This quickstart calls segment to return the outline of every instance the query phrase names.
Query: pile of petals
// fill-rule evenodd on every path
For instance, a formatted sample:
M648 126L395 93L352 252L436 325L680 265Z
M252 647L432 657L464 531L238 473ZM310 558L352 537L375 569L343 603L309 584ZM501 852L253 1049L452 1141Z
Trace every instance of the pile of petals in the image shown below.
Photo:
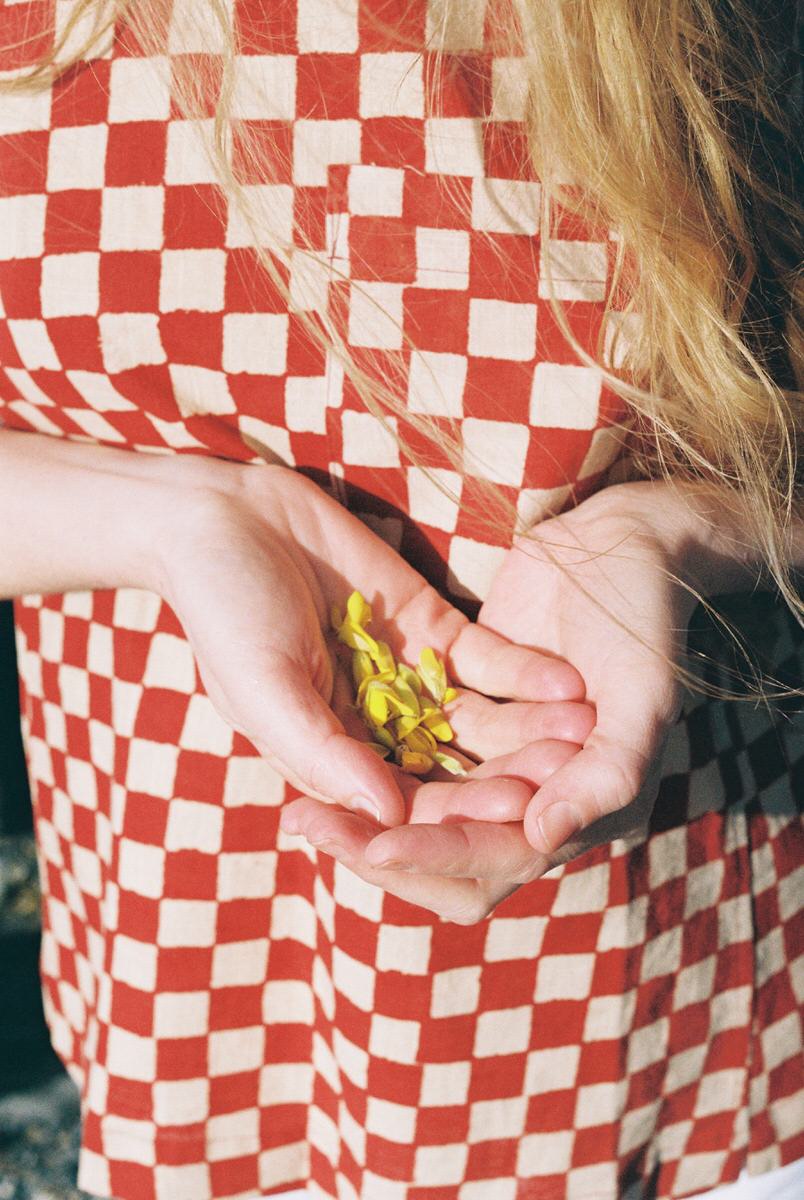
M352 649L352 674L357 691L356 705L373 736L371 747L384 757L393 756L394 760L404 771L417 775L426 775L436 764L455 776L467 773L458 759L441 751L440 745L451 741L454 734L441 707L457 697L456 690L448 686L444 664L431 648L422 649L417 669L396 662L387 643L375 639L366 630L372 619L371 607L356 590L348 599L345 614L334 606L331 615L332 625L340 641Z

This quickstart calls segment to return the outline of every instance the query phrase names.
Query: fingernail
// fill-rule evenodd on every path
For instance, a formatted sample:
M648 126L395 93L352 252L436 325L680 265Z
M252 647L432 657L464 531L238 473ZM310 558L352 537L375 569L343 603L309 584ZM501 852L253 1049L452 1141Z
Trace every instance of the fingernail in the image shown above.
M315 849L323 852L333 857L345 856L347 852L345 847L336 841L324 838L319 841L315 841L308 839Z
M361 796L352 797L351 806L354 810L362 813L379 823L381 822L380 813L378 806L365 797Z
M379 869L402 870L410 870L412 865L408 861L390 859L376 863L371 864Z
M583 826L582 818L573 804L565 801L560 801L551 805L541 813L538 819L538 823L544 843L549 851L555 851Z

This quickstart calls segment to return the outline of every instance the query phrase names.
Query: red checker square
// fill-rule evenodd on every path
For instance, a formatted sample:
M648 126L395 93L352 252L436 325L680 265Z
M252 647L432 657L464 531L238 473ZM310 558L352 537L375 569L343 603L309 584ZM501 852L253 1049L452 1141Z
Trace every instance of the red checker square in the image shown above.
M549 302L545 300L538 303L537 324L537 360L562 365L578 365L578 356L563 334ZM560 302L563 311L572 334L590 354L596 355L598 337L603 313L599 305L580 302Z
M682 965L686 966L704 959L708 957L713 947L718 945L718 914L716 908L706 908L690 916L685 922L682 929Z
M605 426L618 424L626 420L629 414L624 400L604 384L601 388L598 406L598 421L601 426Z
M293 126L291 122L269 121L243 121L234 126L232 138L232 169L239 183L246 185L254 185L278 183L292 183L293 139Z
M587 1011L587 1001L559 1000L539 1004L532 1023L531 1030L530 1048L548 1048L582 1043Z
M259 1071L252 1071L216 1077L210 1080L210 1110L214 1115L241 1110L246 1107L258 1107ZM236 1022L231 1028L237 1028Z
M415 1151L413 1146L390 1142L378 1135L368 1133L365 1139L366 1169L374 1172L383 1178L391 1180L407 1181L412 1177Z
M287 370L288 375L301 376L314 376L324 374L326 365L326 355L322 345L314 340L304 321L296 314L290 314L288 327Z
M492 1141L485 1141L469 1146L466 1174L466 1178L471 1180L492 1179L505 1176L514 1177L516 1173L516 1163L518 1155L518 1143L513 1139L500 1139ZM426 1194L421 1196L421 1200L430 1200ZM448 1195L447 1200L452 1200Z
M210 1030L223 1030L262 1025L262 1004L261 989L256 985L213 988L210 994L210 1007L209 1020Z
M790 1057L769 1072L769 1084L770 1094L777 1097L787 1097L795 1095L802 1088L802 1071L800 1059L794 1052ZM790 1010L795 1012L795 1007Z
M491 109L491 59L488 55L475 54L440 56L428 52L425 56L425 68L427 107L428 115L440 118L470 118L487 116Z
M348 946L353 957L373 968L376 957L377 937L377 923L363 917L346 907L338 907L335 911L335 942L339 945Z
M510 527L511 521L508 510L500 506L500 499L515 506L518 492L515 488L498 485L484 490L481 482L470 477L464 482L455 533L459 536L470 538L491 545L500 545L499 525L501 521Z
M304 978L309 976L313 958L313 950L292 938L282 938L271 943L270 952L271 980ZM278 888L276 893L285 895L290 889ZM270 926L270 922L263 927L263 935ZM217 929L221 929L220 909ZM250 904L255 902L235 902ZM249 933L246 937L254 936Z
M792 962L798 955L799 949L804 943L804 912L799 912L789 920L781 924L786 951L786 960Z
M206 1155L205 1136L205 1126L201 1123L193 1125L183 1125L179 1127L157 1127L155 1142L155 1158L160 1165L171 1166L193 1165L203 1161Z
M41 257L32 259L18 259L0 263L0 289L7 318L41 318L40 290L41 278Z
M580 914L555 917L548 922L541 950L541 955L566 953L567 947L571 947L573 953L595 953L601 921L599 914Z
M413 1107L417 1105L420 1092L422 1070L420 1066L402 1064L370 1055L368 1069L367 1094Z
M327 188L305 187L294 187L293 207L294 244L311 249L324 249L326 245L326 217L328 209ZM340 213L343 207L339 206L332 210ZM330 181L335 171L330 167Z
M120 888L118 904L118 922L117 931L136 940L152 943L157 939L159 902Z
M177 744L183 727L186 711L186 700L177 704L177 694L167 689L149 688L143 694L135 722L134 733L136 737L162 743Z
M567 1089L535 1095L529 1099L525 1127L528 1133L563 1131L573 1128L576 1094L574 1090ZM553 1195L548 1191L545 1195ZM556 1197L561 1193L555 1192Z
M746 941L733 944L722 948L718 953L713 990L715 994L742 985L751 984L754 979L753 943Z
M467 349L467 335L469 316L469 293L410 288L404 292L404 333L419 350L465 354Z
M159 297L161 258L159 251L129 251L123 252L103 252L100 261L100 290L102 311L111 313L126 312L157 312L159 307Z
M748 1029L738 1027L717 1032L711 1040L709 1053L712 1061L717 1062L719 1069L734 1067L743 1067L748 1060L750 1054L748 1045L749 1033ZM793 1006L790 1011L795 1011Z
M0 320L0 362L6 367L19 368L23 366L16 346L11 337L7 324L4 320ZM0 401L10 402L19 398L18 392L5 374L0 374Z
M403 974L395 971L377 972L375 983L375 1010L386 1016L401 1019L410 1019L410 1012L427 1012L429 1008L431 985L428 977Z
M755 916L756 925L759 930L766 931L773 929L781 923L779 913L778 894L775 887L770 887L754 896Z
M349 235L352 279L377 280L400 283L412 283L416 276L416 231L396 218L352 216Z
M477 1019L475 1013L466 1015L426 1020L422 1022L419 1050L420 1061L433 1062L448 1062L455 1059L470 1060L473 1054Z
M383 117L364 120L362 124L362 161L367 164L396 167L412 171L425 172L425 152L423 132L423 122L419 120Z
M530 158L526 127L519 123L503 122L487 122L483 127L483 142L486 177L490 178L535 181L536 177Z
M661 934L678 923L678 914L684 911L686 892L686 877L680 876L652 889L646 917L646 937L650 938Z
M259 1184L257 1156L252 1154L244 1157L211 1162L209 1168L212 1192L216 1195L247 1195L256 1194Z
M598 1163L616 1161L618 1156L618 1146L619 1126L615 1124L604 1124L585 1129L577 1130L574 1137L572 1153L572 1168Z
M439 1145L465 1142L468 1134L469 1124L468 1108L458 1106L429 1107L419 1109L416 1126L415 1139L415 1146Z
M164 875L164 894L176 899L212 900L216 898L216 860L214 856L190 850L169 853L166 857Z
M130 185L161 185L164 179L167 123L153 121L114 123L109 128L106 159L106 185L112 187L120 187Z
M192 795L195 800L202 803L220 803L223 797L226 771L226 760L217 756L185 750L181 750L179 756L174 790L176 795Z
M406 0L405 5L393 6L393 16L389 15L388 0L363 0L358 7L360 46L362 52L385 52L399 50L420 50L425 41L427 0Z
M89 626L85 619L66 616L64 624L63 652L62 656L65 663L81 666L85 666L87 649Z
M153 995L136 989L118 980L114 984L112 991L111 1010L111 1026L123 1028L142 1037L150 1037L153 1032L153 1010L154 1004Z
M107 1111L126 1115L130 1114L138 1117L144 1113L150 1111L152 1100L150 1084L118 1077L111 1074L109 1078L109 1089L107 1099ZM106 1057L104 1044L103 1051L98 1056L99 1061L103 1063ZM102 1036L105 1042L106 1031Z
M776 871L779 878L783 878L795 872L800 867L801 855L800 833L794 821L790 827L782 831L782 836L774 836L771 843Z
M256 939L265 937L270 926L271 899L267 897L263 899L257 899L224 901L219 903L217 926L217 942L222 943ZM216 886L216 872L214 868L210 874L211 889L214 897ZM271 947L272 977L274 973L274 947Z
M243 374L228 375L229 390L237 407L238 416L253 415L270 424L284 427L285 403L285 378Z
M116 1159L109 1159L109 1184L110 1192L117 1196L136 1196L146 1200L153 1196L153 1168L138 1165L134 1163Z
M99 372L104 370L101 354L97 318L89 316L52 318L47 321L48 333L53 344L63 369L78 369Z
M152 413L166 420L176 420L179 414L175 400L169 371L166 366L140 366L134 369L118 373L110 376L111 382L120 393L147 413ZM148 443L154 439L153 427L143 414L126 414L124 420L133 421L139 416L139 426L143 432L142 442Z
M517 963L516 971L511 971L511 962L486 963L482 971L479 1007L481 1011L493 1010L528 1005L532 1003L536 970L536 962L523 960Z
M626 1106L626 1110L631 1110L652 1103L662 1092L667 1070L667 1065L665 1061L659 1061L630 1077Z
M94 59L87 62L78 62L57 78L52 88L51 122L52 128L102 123L106 121L108 109L110 64L106 59Z
M243 805L225 810L222 851L251 851L276 849L276 845L279 816L279 810L251 805Z
M296 6L292 4L266 4L264 0L239 0L235 7L235 25L240 51L245 54L254 53L291 54L297 51L296 33L297 21Z
M471 239L470 276L469 288L473 296L496 299L516 303L535 303L538 298L539 254L539 238L507 234L499 235L474 232Z
M685 1156L710 1151L714 1147L729 1146L734 1132L735 1113L730 1109L723 1112L697 1118L694 1122L690 1135L685 1147Z
M487 935L487 926L482 922L464 928L460 936L455 936L455 931L451 929L449 923L437 923L437 919L433 918L432 962L438 962L438 969L443 970L465 966L473 966L484 961L484 951Z
M159 334L169 362L195 365L221 371L223 337L223 326L220 314L180 311L161 314L159 318Z
M581 1046L579 1069L579 1077L586 1084L615 1081L624 1077L626 1072L626 1055L623 1043L615 1039L586 1043Z
M0 68L4 71L15 71L22 67L33 65L52 48L53 16L52 0L33 0L23 5L1 5L0 10Z
M165 1039L157 1039L157 1080L179 1080L208 1077L207 1057L208 1039L204 1036L189 1038ZM170 984L176 982L168 979L166 983ZM159 990L163 990L163 985L159 984ZM160 950L160 959L164 952Z
M75 804L73 816L73 844L91 849L95 847L96 835L96 815L94 810Z
M359 109L359 59L356 55L319 53L303 55L298 58L296 73L296 111L306 119L324 119L328 120L357 117Z
M523 485L550 488L571 485L582 465L591 444L591 433L586 430L541 427L531 431Z
M227 312L285 313L287 309L287 297L288 277L287 268L277 264L279 283L274 280L260 261L254 248L232 248L227 255L225 277L224 306Z
M18 134L5 134L3 138L3 171L0 177L0 196L40 194L45 191L49 137L47 131L28 131Z
M596 224L589 218L580 213L575 212L567 205L555 202L551 218L551 227L554 237L563 240L574 240L604 242L608 241L609 229L605 224ZM583 190L576 187L566 187L562 190L569 200L584 200Z
M80 758L86 761L91 761L88 723L85 719L69 714L65 714L65 722L68 752L73 757ZM90 700L90 710L94 716L96 711Z
M220 247L225 241L227 215L225 202L220 189L212 185L195 185L191 186L170 186L165 189L165 210L164 215L165 247L169 249Z
M166 800L149 796L143 793L129 792L130 802L126 805L123 826L123 837L146 844L164 846L168 807ZM128 743L122 740L123 745L127 750Z
M520 1053L477 1059L473 1061L469 1095L471 1101L489 1100L509 1097L521 1091L524 1085L526 1062L526 1054Z
M440 175L418 175L409 172L405 177L403 200L403 210L405 219L415 226L454 229L466 229L471 227L472 194L471 186L466 180L451 176L448 181Z
M249 448L243 440L239 431L236 417L216 417L203 416L186 418L185 423L188 432L218 457L231 459L235 461L245 461L254 455L254 451Z
M291 439L291 446L297 469L315 465L327 461L329 445L325 435L306 434L292 434Z

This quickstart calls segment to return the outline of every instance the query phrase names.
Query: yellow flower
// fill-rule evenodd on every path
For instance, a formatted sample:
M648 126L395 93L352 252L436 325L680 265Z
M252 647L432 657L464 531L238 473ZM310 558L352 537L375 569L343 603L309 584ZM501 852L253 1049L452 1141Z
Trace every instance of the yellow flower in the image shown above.
M458 691L448 686L445 667L443 662L430 647L425 647L420 653L417 671L423 684L434 700L440 705L448 702L456 698Z
M404 748L397 748L397 761L403 770L414 775L425 775L433 768L433 758L428 755L411 751Z
M465 776L467 772L463 765L454 757L445 753L436 751L433 755L434 761L445 770L454 775Z

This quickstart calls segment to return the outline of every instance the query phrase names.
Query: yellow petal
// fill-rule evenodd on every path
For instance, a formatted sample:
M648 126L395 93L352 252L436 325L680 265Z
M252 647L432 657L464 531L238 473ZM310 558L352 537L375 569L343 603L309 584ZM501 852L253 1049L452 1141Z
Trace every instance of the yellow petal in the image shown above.
M457 759L450 755L437 751L432 756L436 763L448 772L454 775L464 776L468 773L466 769Z
M376 652L377 643L361 626L353 623L347 619L343 623L338 631L339 640L351 648L368 652L372 657Z
M393 721L392 726L395 737L400 741L408 737L410 733L416 729L419 723L419 716L402 716Z
M453 731L449 723L439 709L432 709L430 712L426 713L422 721L422 725L433 734L436 739L441 742L447 742L451 741L454 735Z
M397 674L410 689L420 696L422 689L422 685L421 680L415 670L404 663L399 663L397 669Z
M383 672L375 672L371 675L366 677L358 686L357 698L357 702L360 706L364 701L366 691L371 684L376 683L390 683L393 678L392 673L387 671Z
M375 686L370 682L366 692L363 707L364 714L373 726L383 726L389 718L389 711L387 697L383 689L384 685Z
M404 738L405 743L412 752L428 755L432 755L437 749L437 741L429 731L421 727L412 730Z
M390 672L392 679L396 673L396 665L394 657L387 643L379 641L375 643L376 649L372 655L373 660L381 672Z
M382 758L388 758L391 752L391 748L387 747L384 745L374 742L367 743L368 747Z
M349 620L355 624L363 626L367 625L371 622L372 616L372 611L370 606L359 591L354 590L347 600L347 612Z
M419 695L415 690L408 686L407 682L397 672L391 684L394 692L398 699L404 704L411 714L418 716L420 712L420 706Z
M420 651L418 671L424 685L430 694L438 703L442 702L447 686L446 673L444 664L430 647L426 647Z
M458 694L457 690L453 687L447 687L445 691L442 703L446 704L449 703L457 698Z
M375 677L374 666L370 655L367 651L361 650L354 650L352 657L352 674L355 685L359 689L364 682Z
M393 735L387 727L381 727L374 729L374 735L377 741L390 751L394 750L396 746L396 741Z
M406 750L402 750L398 758L398 761L403 770L414 775L423 775L429 772L433 766L433 759L429 756L425 754L416 753Z

